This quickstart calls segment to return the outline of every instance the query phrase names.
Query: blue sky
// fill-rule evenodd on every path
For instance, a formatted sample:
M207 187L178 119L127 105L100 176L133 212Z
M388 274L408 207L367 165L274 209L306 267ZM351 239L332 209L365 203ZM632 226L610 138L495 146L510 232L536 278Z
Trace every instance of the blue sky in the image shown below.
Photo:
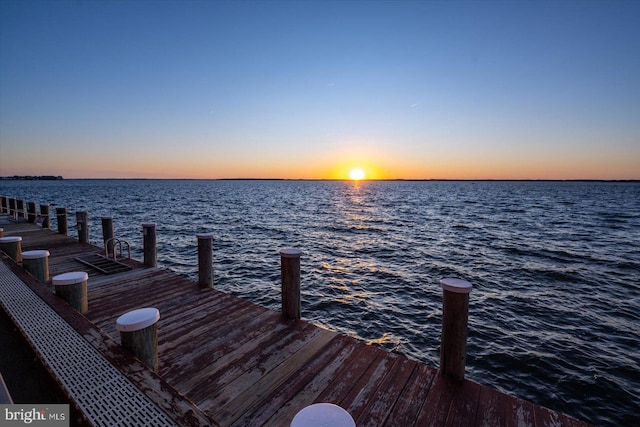
M640 2L623 1L501 2L480 1L466 2L357 2L59 1L1 1L0 6L0 175L51 174L69 177L119 177L208 178L237 177L344 178L352 167L362 167L370 178L570 178L640 179Z

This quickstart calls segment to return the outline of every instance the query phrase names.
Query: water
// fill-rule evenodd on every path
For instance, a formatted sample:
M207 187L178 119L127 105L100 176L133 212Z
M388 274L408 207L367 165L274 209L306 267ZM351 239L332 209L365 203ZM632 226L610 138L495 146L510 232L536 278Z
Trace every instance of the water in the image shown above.
M437 367L441 321L441 277L456 276L472 282L468 347L467 378L599 425L637 425L640 404L640 183L564 182L361 182L121 180L67 180L63 181L0 181L0 193L31 201L51 203L53 216L55 206L68 208L70 225L76 210L89 210L91 241L102 246L100 217L113 215L117 237L130 241L134 258L142 259L142 222L157 222L159 266L197 279L197 233L215 232L214 261L216 287L273 309L280 310L279 249L290 246L302 249L302 317L312 322Z

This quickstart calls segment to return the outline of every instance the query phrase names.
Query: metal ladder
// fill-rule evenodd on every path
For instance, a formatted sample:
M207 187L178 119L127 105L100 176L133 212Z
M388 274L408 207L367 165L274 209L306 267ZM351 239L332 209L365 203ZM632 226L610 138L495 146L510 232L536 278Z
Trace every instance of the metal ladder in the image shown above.
M112 253L114 261L117 260L117 256L123 259L123 243L125 244L128 252L127 259L131 259L131 252L130 245L127 241L123 240L113 237L106 240L104 245L105 253L105 257L109 259L111 254L110 255L108 249L111 243L113 244L113 249ZM116 247L118 248L118 252L116 252Z

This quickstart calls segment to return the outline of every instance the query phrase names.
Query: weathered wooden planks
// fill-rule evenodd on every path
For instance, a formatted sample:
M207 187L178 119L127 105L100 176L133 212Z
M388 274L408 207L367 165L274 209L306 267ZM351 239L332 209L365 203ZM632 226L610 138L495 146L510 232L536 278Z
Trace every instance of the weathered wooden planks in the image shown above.
M213 289L198 287L197 283L164 270L129 261L133 270L106 276L89 270L89 311L85 317L117 343L119 339L114 320L121 314L132 309L151 306L158 308L162 314L158 324L159 376L220 425L287 425L299 410L310 404L323 401L338 404L349 411L359 426L418 426L441 425L488 426L582 425L586 424L469 381L453 382L439 375L436 370L400 355L391 353L314 326L302 320L286 320L278 313ZM53 275L73 270L86 270L72 258L85 254L98 253L100 249L54 232L21 225L4 227L10 234L22 236L24 249L46 249L50 251L50 269ZM100 344L101 336L84 332L95 345L113 352L113 348ZM162 393L156 388L152 388L154 394Z

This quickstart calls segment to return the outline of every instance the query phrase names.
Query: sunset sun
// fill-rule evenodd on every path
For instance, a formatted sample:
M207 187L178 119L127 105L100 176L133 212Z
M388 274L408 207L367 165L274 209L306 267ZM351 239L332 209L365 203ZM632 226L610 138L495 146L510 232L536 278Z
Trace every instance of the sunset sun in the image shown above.
M365 179L366 175L364 170L359 168L353 168L349 173L349 178L352 180L357 181Z

